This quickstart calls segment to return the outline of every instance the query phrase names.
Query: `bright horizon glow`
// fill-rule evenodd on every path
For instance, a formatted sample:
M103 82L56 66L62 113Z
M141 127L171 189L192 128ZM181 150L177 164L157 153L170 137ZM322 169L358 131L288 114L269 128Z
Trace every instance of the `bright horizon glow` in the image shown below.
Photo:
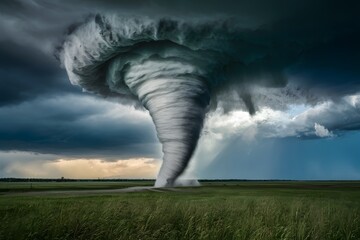
M160 166L160 161L150 158L132 158L132 159L108 161L105 161L101 159L58 159L49 161L39 160L24 162L14 162L8 166L5 170L7 177L43 178L60 178L62 177L72 179L108 179L117 178L132 179L147 178L151 179L155 178Z

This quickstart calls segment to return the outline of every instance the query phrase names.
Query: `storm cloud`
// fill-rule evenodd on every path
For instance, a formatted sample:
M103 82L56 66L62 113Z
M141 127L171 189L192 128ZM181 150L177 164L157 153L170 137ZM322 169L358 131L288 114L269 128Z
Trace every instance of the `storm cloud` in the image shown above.
M115 15L129 19L148 19L164 23L164 27L175 25L188 27L187 48L198 51L210 50L219 53L205 59L211 59L215 56L217 61L222 63L220 72L225 73L226 81L221 80L223 76L217 76L216 91L211 91L210 112L206 117L203 135L211 138L218 134L226 138L226 134L250 138L254 136L262 138L298 138L303 140L320 137L340 137L347 132L359 130L360 56L360 21L358 14L360 7L358 1L267 1L263 0L251 1L164 1L68 1L54 2L40 0L36 1L1 1L0 6L0 96L0 150L14 150L71 156L102 156L106 159L141 157L160 158L160 150L150 118L139 106L131 95L126 101L106 85L100 93L106 99L81 92L81 88L71 85L64 69L60 68L62 47L67 38L83 25L95 20L97 16ZM303 105L305 110L292 115L293 109ZM236 130L231 131L236 116L239 121ZM217 40L211 41L210 33L218 39L223 38L223 42ZM179 45L173 34L168 40ZM96 92L91 88L84 87L89 91ZM106 18L100 18L106 23Z
M110 159L116 157L127 158L134 157L147 156L156 157L158 153L158 147L155 141L154 134L154 130L147 115L130 108L119 105L113 102L108 102L104 101L84 95L60 95L43 98L40 97L33 100L22 103L15 106L11 105L0 109L0 150L11 150L30 151L49 154L59 154L67 156L79 156L83 154L90 157L105 155Z

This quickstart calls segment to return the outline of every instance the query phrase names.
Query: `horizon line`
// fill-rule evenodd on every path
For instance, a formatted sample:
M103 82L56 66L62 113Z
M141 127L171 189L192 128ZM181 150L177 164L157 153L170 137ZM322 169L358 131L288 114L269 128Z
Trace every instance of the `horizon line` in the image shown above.
M55 181L59 182L64 181L62 182L71 181L120 181L118 182L125 181L156 181L156 178L67 178L63 177L57 178L39 178L17 177L1 177L0 182L9 181ZM200 179L192 178L185 179L186 180L196 180L200 182L213 181L269 181L290 181L307 182L311 181L313 182L334 181L360 181L360 179L252 179L230 178L204 178Z

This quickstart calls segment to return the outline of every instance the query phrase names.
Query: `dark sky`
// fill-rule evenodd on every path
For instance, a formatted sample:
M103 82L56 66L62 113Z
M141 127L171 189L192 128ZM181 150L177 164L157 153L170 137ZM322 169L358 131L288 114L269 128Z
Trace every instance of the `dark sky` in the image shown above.
M13 172L9 170L14 162L35 161L34 154L47 161L55 161L59 159L98 158L107 161L136 158L162 158L152 121L146 112L121 103L117 97L105 97L83 92L80 87L71 85L65 70L58 59L59 49L67 34L96 13L109 13L166 18L171 17L185 21L200 19L227 19L243 29L239 36L245 44L236 49L236 53L243 52L247 59L262 58L248 67L250 76L263 76L259 73L281 74L283 83L277 85L272 81L248 80L260 82L251 86L256 114L251 118L242 104L232 104L230 111L226 101L220 102L218 108L209 115L195 160L191 172L201 177L262 178L360 178L360 151L356 146L360 141L360 22L358 1L267 1L263 0L249 1L212 0L176 1L78 1L4 1L0 5L0 176L10 176ZM250 158L264 165L264 169L252 168L250 176L244 169L251 165ZM9 156L9 151L18 153L18 158ZM253 154L257 148L266 155ZM203 159L208 155L212 155L210 162ZM283 57L294 50L290 58ZM275 157L266 159L270 153ZM336 175L337 169L343 169Z

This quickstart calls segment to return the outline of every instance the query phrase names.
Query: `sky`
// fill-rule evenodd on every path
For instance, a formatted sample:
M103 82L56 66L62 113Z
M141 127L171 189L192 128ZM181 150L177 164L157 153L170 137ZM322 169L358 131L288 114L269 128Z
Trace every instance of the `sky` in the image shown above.
M355 1L231 1L200 0L190 1L64 1L58 2L38 0L26 1L0 1L0 177L73 178L156 178L161 165L162 153L156 130L149 113L131 99L125 99L111 89L97 93L72 84L62 58L65 44L75 31L99 14L117 14L123 16L136 16L140 19L173 18L175 22L186 22L195 41L186 40L180 43L194 51L195 45L202 49L209 46L224 55L225 62L231 57L238 64L224 63L224 68L228 70L230 80L213 88L210 105L197 147L184 176L190 178L293 179L360 179L360 46L360 20L358 16L359 4ZM202 25L197 22L204 22L212 27L217 22L224 22L217 34L224 34L221 48L212 42L202 43Z

